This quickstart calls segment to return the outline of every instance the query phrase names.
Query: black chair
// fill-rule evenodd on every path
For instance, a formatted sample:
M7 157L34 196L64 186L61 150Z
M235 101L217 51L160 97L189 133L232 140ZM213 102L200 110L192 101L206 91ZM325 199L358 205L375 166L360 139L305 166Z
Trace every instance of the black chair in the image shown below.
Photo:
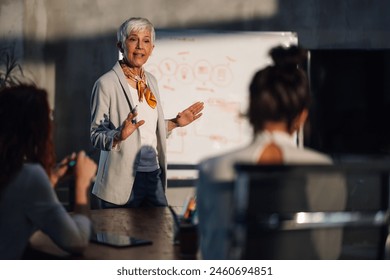
M234 190L234 202L233 229L230 253L230 258L236 259L387 259L386 243L388 234L389 216L389 182L390 166L381 163L365 164L343 164L339 163L334 165L261 165L237 164L235 168L237 175Z

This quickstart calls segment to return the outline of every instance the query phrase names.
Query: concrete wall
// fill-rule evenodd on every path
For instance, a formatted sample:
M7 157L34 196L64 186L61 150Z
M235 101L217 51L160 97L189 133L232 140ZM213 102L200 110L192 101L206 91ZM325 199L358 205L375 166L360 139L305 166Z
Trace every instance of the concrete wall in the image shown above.
M13 49L27 75L40 86L46 88L50 92L52 105L55 109L57 155L61 157L74 150L90 149L89 136L89 98L94 81L114 64L117 54L115 46L116 40L116 29L126 18L133 16L141 16L149 18L157 29L171 28L180 29L207 29L277 31L292 31L297 32L300 44L309 49L328 48L370 48L378 49L390 47L390 17L386 14L390 9L390 2L385 0L343 0L229 0L191 0L146 0L140 1L124 0L0 0L0 48L9 47Z

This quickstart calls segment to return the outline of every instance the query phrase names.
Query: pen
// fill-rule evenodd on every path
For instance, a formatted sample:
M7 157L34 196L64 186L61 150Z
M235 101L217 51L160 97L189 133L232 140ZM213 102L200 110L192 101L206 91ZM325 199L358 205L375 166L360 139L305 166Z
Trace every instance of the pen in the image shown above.
M137 108L138 105L136 105L131 111L132 115L133 114L136 112Z
M74 167L76 164L76 160L72 160L62 163L57 164L57 166L55 167L60 168L66 166L70 167Z
M56 168L60 168L66 166L68 166L68 168L73 168L76 164L76 160L71 160L69 161L64 163L60 163L56 165ZM96 176L95 176L91 179L91 183L94 183L96 179Z
M70 167L71 168L75 166L77 162L77 159L71 159L70 160L71 156L69 156L67 161L62 163L61 162L57 164L56 163L56 168L60 168L66 166ZM96 151L92 149L87 152L86 153L87 156L90 156Z
M131 111L132 114L136 113L137 107L139 105L136 105ZM137 122L135 118L133 118L132 121L133 125L134 124Z
M192 221L193 215L195 214L196 210L196 199L195 197L191 197L187 205L186 210L183 216L184 219L188 221Z

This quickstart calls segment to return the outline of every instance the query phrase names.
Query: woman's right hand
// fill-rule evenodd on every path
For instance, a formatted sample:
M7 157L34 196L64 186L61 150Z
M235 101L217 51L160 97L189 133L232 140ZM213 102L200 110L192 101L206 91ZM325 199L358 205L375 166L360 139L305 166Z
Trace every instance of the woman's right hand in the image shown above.
M135 119L137 115L137 112L134 113L130 112L125 120L123 121L120 133L114 138L114 142L113 146L115 147L117 143L126 139L139 127L145 123L144 119L137 122L134 122Z

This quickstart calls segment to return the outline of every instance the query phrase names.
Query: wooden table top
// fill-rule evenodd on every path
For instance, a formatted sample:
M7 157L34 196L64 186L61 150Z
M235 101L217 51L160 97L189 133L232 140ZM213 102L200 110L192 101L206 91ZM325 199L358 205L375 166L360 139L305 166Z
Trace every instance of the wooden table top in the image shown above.
M180 255L180 247L173 242L174 234L174 224L172 215L168 207L157 207L155 208L126 208L91 210L91 220L96 231L105 231L132 236L143 239L151 240L154 243L150 245L122 248L118 248L92 243L91 243L83 254L78 256L70 255L60 249L46 236L41 233L36 234L31 240L33 250L50 254L59 258L98 260L99 259L110 260L130 259L147 260L162 260L183 259ZM180 211L180 209L175 210Z

